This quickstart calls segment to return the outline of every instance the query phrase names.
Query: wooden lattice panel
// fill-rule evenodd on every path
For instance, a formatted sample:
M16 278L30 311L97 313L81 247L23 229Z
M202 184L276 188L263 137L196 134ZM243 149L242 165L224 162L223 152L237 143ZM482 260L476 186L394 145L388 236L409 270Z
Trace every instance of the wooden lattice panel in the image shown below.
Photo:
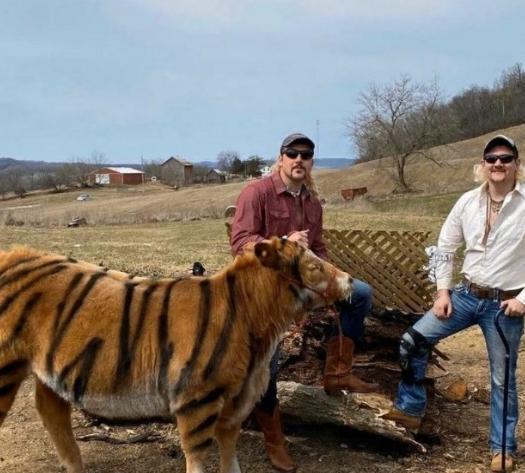
M323 236L329 257L333 263L342 269L349 272L353 277L364 280L374 288L373 305L379 307L400 310L411 313L422 313L430 307L434 286L427 278L427 274L423 267L427 262L427 257L423 246L431 232L406 232L361 230L343 231L331 229L324 229Z

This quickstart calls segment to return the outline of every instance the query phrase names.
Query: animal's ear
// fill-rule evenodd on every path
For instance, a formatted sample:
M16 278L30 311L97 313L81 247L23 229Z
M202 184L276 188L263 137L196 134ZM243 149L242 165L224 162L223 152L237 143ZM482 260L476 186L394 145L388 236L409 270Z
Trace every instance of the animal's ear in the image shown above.
M263 241L256 244L254 248L255 254L262 264L267 267L274 269L279 269L282 264L282 260L278 250L275 245L271 242Z

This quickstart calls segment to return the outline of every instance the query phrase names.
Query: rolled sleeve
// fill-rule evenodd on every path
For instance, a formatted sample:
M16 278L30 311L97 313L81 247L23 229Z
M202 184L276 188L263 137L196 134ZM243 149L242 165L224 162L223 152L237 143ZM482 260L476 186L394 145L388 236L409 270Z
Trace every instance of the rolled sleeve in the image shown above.
M453 288L453 274L454 256L456 251L464 243L464 238L461 220L461 215L463 206L461 198L453 208L444 223L438 239L438 253L436 257L436 280L437 290Z
M524 288L516 297L516 299L520 302L525 305L525 290Z

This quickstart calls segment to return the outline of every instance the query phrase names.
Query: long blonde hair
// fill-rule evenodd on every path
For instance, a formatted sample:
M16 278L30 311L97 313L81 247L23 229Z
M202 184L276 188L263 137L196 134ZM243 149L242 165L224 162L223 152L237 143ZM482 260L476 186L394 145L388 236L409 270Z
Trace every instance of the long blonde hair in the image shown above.
M310 170L310 171L307 171L304 183L307 190L308 190L312 197L319 199L319 193L318 189ZM274 163L271 168L271 172L280 172L282 165L282 155L278 154Z
M474 174L474 181L478 183L482 183L487 182L488 179L486 170L483 165L483 164L479 163L474 166L473 170ZM516 175L516 179L519 183L525 181L525 167L520 164L517 168Z

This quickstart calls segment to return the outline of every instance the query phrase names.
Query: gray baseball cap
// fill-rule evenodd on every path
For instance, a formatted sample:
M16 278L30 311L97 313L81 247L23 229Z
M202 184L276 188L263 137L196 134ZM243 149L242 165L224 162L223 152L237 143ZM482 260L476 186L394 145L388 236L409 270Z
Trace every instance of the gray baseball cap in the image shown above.
M290 146L293 144L306 144L311 147L312 151L315 147L315 145L313 141L305 135L300 133L294 133L285 137L281 145L281 150Z
M512 150L516 158L520 157L519 156L517 147L514 141L510 138L504 135L496 135L488 141L484 148L483 155L487 154L490 150L497 146L506 146Z

